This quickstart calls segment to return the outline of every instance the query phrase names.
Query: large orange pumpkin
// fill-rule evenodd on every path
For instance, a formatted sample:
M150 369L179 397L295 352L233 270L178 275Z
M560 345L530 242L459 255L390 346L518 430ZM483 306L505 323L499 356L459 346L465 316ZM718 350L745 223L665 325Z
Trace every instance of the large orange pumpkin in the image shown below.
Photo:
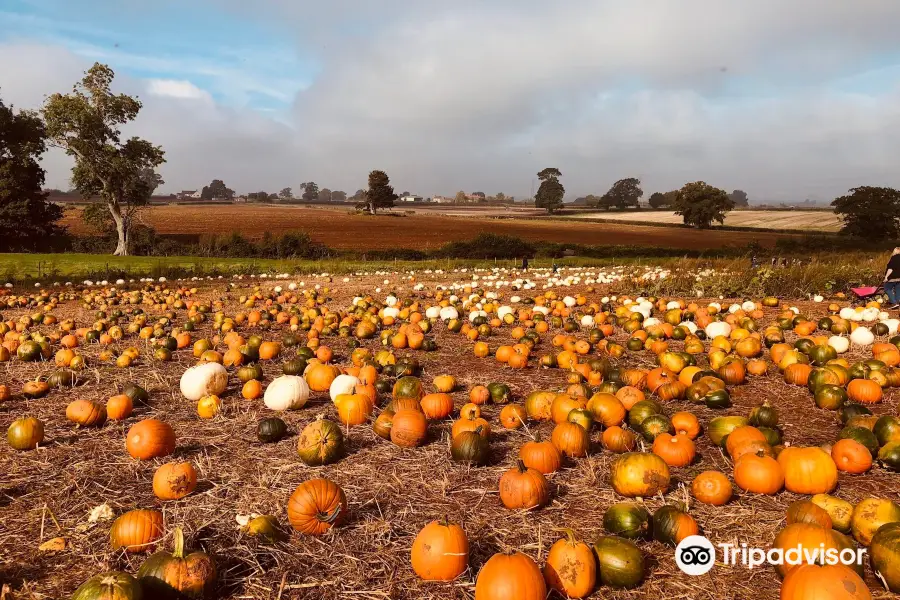
M527 467L521 459L516 466L506 472L501 476L499 484L500 498L503 505L510 509L531 509L546 505L549 501L549 485L543 474L532 468Z
M695 477L691 486L691 490L694 496L698 501L714 506L721 506L727 503L732 497L732 487L731 483L725 475L718 471L705 471Z
M156 470L153 480L153 490L155 495L162 500L174 500L182 498L193 492L197 484L197 473L193 466L188 462L177 463L173 462L162 465Z
M422 579L428 581L450 581L455 579L467 569L469 546L466 534L461 526L443 520L430 522L419 532L414 541L411 552L411 562L414 572Z
M871 595L865 582L853 569L843 565L807 565L798 566L790 571L784 580L781 590L781 598L785 600L871 600Z
M147 460L152 458L166 456L174 452L176 443L175 433L167 423L154 419L147 419L137 423L130 428L126 437L126 449L132 457L142 460Z
M784 472L786 489L794 493L811 495L830 492L836 487L838 479L837 467L830 455L820 448L816 447L790 447L785 449L778 455L777 460Z
M549 586L568 598L584 598L592 592L596 584L597 578L597 571L596 560L591 546L576 539L574 533L571 529L565 529L566 538L559 540L552 545L548 554L543 572L545 579Z
M130 553L148 552L152 549L156 541L163 537L164 527L162 513L156 510L148 510L140 509L126 512L115 520L110 530L110 540L113 550L122 549Z
M289 498L287 510L289 521L294 529L302 533L310 535L321 535L333 527L341 524L346 520L348 510L346 496L340 486L328 479L321 478L307 481L299 485Z
M868 471L871 467L873 462L871 453L866 447L854 440L850 439L841 439L833 445L831 454L836 466L839 470L853 474L860 474Z
M516 552L511 554L498 553L491 557L484 565L478 575L475 588L475 600L545 600L547 593L545 580L541 571L531 558L523 554Z
M864 404L874 404L878 403L882 400L883 394L882 388L877 382L866 379L854 379L848 384L847 389L848 397L852 400Z
M769 495L777 494L784 485L784 473L782 467L775 459L760 452L744 454L734 465L734 481L741 489L753 493Z

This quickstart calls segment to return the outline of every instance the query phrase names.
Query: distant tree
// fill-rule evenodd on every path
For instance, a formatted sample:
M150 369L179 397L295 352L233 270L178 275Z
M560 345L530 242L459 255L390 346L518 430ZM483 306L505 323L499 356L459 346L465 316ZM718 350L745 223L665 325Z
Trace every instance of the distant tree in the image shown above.
M119 127L136 119L142 105L137 99L124 94L115 95L109 90L115 74L108 66L96 62L69 94L52 94L45 103L43 113L50 145L62 149L75 160L72 182L84 197L101 196L106 203L116 227L118 241L115 255L128 254L128 232L139 208L147 204L153 192L162 181L154 170L165 162L163 149L135 136L122 143Z
M651 208L657 209L664 208L670 206L670 202L671 198L667 197L666 194L659 192L654 192L649 198L648 202Z
M637 178L626 178L615 182L603 197L604 203L619 209L625 209L629 207L639 207L639 200L643 195L643 191L640 186L640 180Z
M862 186L848 190L849 194L836 198L831 204L844 223L841 232L847 235L872 240L897 239L900 235L900 191L885 187Z
M46 173L38 161L46 148L46 134L43 123L37 114L24 111L14 111L12 106L6 106L0 98L0 250L6 251L26 249L32 250L42 247L50 236L61 234L64 230L55 224L62 216L62 210L58 205L48 202L46 193L42 191Z
M260 191L258 192L252 192L247 195L248 200L258 202L266 202L270 199L270 194L264 191Z
M741 190L733 190L729 196L736 207L745 207L749 206L748 196L747 193Z
M291 187L284 187L279 193L279 197L284 200L289 200L293 198L293 193Z
M482 192L473 192L471 195L479 200L478 201L484 202L486 199L486 195Z
M318 199L319 189L318 185L314 182L309 182L301 184L300 188L304 190L301 198L305 201L314 201Z
M684 224L703 229L708 228L713 221L724 223L725 213L734 208L734 203L725 191L714 187L702 181L698 181L687 184L681 188L673 205L676 214L683 216Z
M542 180L535 198L535 204L536 208L544 208L551 214L561 207L565 193L565 188L559 181L562 173L556 168L545 168L537 174L538 178Z
M370 172L368 179L368 189L365 194L366 200L366 205L369 212L374 215L379 208L386 208L393 207L397 196L392 187L388 176L384 171L378 170L374 170Z
M322 188L318 194L318 200L325 202L331 202L333 199L333 193L330 189L326 188Z
M355 193L350 199L356 202L364 202L366 198L366 191L362 189L358 189Z
M405 191L400 194L401 197L409 196L411 192Z
M457 204L463 204L468 202L468 197L464 191L460 191L456 194L454 202Z
M336 190L331 193L331 202L347 202L347 195L345 191Z
M226 186L222 180L218 179L214 179L208 186L204 186L201 192L201 198L209 200L214 199L226 199L230 200L234 198L235 191Z
M494 198L496 203L502 203L507 202L509 201L505 194L502 192L498 192L495 196Z

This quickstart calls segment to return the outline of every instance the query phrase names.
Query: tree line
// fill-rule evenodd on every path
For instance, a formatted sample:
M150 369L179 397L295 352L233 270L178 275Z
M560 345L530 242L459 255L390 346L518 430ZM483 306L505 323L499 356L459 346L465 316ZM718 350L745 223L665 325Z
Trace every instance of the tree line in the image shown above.
M84 219L100 232L105 232L116 240L115 255L129 254L129 237L142 207L147 205L156 188L164 183L157 169L166 162L163 148L139 137L122 138L121 128L136 119L143 105L136 97L111 91L114 73L108 66L96 62L70 92L50 95L39 112L14 109L0 101L0 250L34 250L51 245L48 240L66 233L58 223L62 216L62 208L48 201L43 185L46 177L39 160L48 147L61 149L74 160L71 180L73 188L84 198L101 197L101 202L84 210ZM851 189L848 194L835 199L831 204L843 221L842 233L875 241L900 238L900 192L892 188L864 186ZM654 208L672 208L690 227L707 228L714 222L723 223L727 212L748 202L746 193L735 189L731 194L700 180L668 192L651 194L649 201ZM360 189L349 199L371 214L393 205L398 197L386 172L375 169L369 173L367 190ZM636 207L643 194L638 177L619 180L601 197L589 196L587 201L605 209ZM536 174L541 182L534 205L553 213L562 208L565 192L560 169L551 166ZM301 185L303 200L346 198L345 192L322 189L313 181ZM234 192L217 178L200 192L203 198L233 198ZM248 194L248 199L269 200L273 195L263 191ZM293 198L293 189L284 187L277 196L284 199ZM498 193L493 200L504 201L506 196Z

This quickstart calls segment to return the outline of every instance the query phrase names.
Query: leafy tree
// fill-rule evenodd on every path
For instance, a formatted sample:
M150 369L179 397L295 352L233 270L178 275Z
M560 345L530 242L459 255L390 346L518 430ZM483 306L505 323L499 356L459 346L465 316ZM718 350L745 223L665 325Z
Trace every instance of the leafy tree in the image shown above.
M537 174L541 182L535 198L535 206L538 208L545 208L551 214L561 207L565 192L565 187L558 181L562 173L556 168L545 168Z
M326 188L322 188L318 194L318 201L331 202L333 199L333 193L330 189Z
M331 193L331 202L347 202L347 195L345 191L336 190Z
M222 180L218 179L214 179L208 186L204 186L201 192L201 198L209 200L216 199L233 199L235 192L226 186Z
M302 195L302 199L307 202L314 201L318 199L319 191L318 185L314 182L307 182L300 185L304 191Z
M58 205L48 202L46 193L42 191L45 177L45 172L38 162L46 147L46 135L44 125L38 115L24 111L14 112L12 105L7 107L0 98L0 250L36 249L49 243L51 236L63 233L63 229L55 224L62 216L62 210Z
M389 177L384 171L378 170L372 170L368 177L368 189L365 194L367 210L374 215L379 208L389 208L394 206L394 202L398 197L390 183Z
M741 190L733 190L729 196L733 202L736 207L745 207L749 206L748 196L747 193Z
M289 200L293 198L293 193L291 187L284 187L279 193L279 197L284 200Z
M663 193L655 192L649 197L648 202L651 208L658 209L667 206L667 198Z
M122 143L119 127L135 120L142 106L136 98L123 94L114 95L110 89L115 73L107 66L96 62L69 94L54 94L47 99L43 112L50 144L63 150L75 160L72 182L84 197L99 195L106 203L116 227L118 241L115 255L128 255L128 233L137 211L148 202L153 192L162 181L154 170L165 162L163 149L135 136Z
M472 196L477 198L482 202L486 200L486 196L485 193L481 192L474 192L473 191Z
M851 236L873 240L897 239L900 235L900 191L885 187L862 186L848 190L849 194L836 198L831 204L844 223L841 232Z
M362 189L358 189L355 193L350 199L356 202L364 202L366 198L366 191Z
M508 199L504 193L502 192L498 192L495 196L494 198L497 203L503 203L508 201Z
M456 195L455 196L454 202L457 204L463 204L468 202L468 198L465 192L463 191L458 191Z
M81 220L86 226L97 234L103 237L111 237L116 234L115 223L110 214L105 202L92 202L85 207L81 214Z
M702 181L685 184L679 191L673 205L676 214L683 216L684 224L703 229L710 227L713 221L724 223L725 213L734 208L734 203L725 191L714 187Z
M248 200L252 201L261 202L266 202L270 199L270 194L264 191L257 192L252 192L247 195Z
M639 207L639 200L643 195L643 191L640 186L640 180L637 178L626 178L615 182L611 188L604 194L603 199L604 205L613 206L620 209L625 209L629 207Z

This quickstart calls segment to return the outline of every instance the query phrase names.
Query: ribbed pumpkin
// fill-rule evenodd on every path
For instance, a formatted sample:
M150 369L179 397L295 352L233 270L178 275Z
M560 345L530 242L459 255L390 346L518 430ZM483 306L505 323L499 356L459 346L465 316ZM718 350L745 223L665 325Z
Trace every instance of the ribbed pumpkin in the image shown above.
M307 383L310 390L318 392L326 392L330 390L330 387L334 380L340 373L340 369L333 365L314 362L307 367L303 376Z
M412 448L423 444L427 438L427 418L422 412L408 409L397 410L392 419L392 425L390 435L391 441L398 446Z
M159 551L148 558L138 570L137 575L145 592L149 598L164 600L180 600L184 598L200 600L210 593L215 583L216 569L213 559L207 553L199 551L184 555L184 537L181 528L176 528L174 536L174 551L170 553L166 551Z
M784 380L786 383L798 386L806 386L813 368L807 364L799 363L794 363L787 366L784 372Z
M800 494L808 494L829 493L836 487L838 478L837 468L834 461L829 454L820 448L814 447L803 448L799 447L790 447L785 449L779 454L777 459L784 472L785 488L789 491Z
M692 494L700 502L714 506L723 506L732 498L732 487L731 483L725 475L718 471L705 471L696 476L693 481L691 487Z
M374 408L372 402L368 396L361 394L342 394L337 396L335 403L337 409L339 420L342 424L349 426L359 425L367 422Z
M855 440L849 439L842 439L835 443L832 447L831 455L838 470L854 474L860 474L869 470L872 465L872 454L867 448Z
M437 420L444 419L452 413L454 405L452 397L447 393L435 393L423 396L420 402L422 410L426 417L431 420Z
M586 429L577 423L569 422L564 422L556 425L552 433L551 441L564 456L578 458L586 456L590 445L590 438Z
M799 500L792 503L788 508L786 515L787 524L800 523L807 523L817 525L830 530L833 526L831 518L828 512L811 501L807 500Z
M618 426L614 426L605 430L601 436L601 440L604 448L615 453L623 453L632 451L637 446L637 436L631 431Z
M777 494L784 486L784 474L782 466L773 458L760 452L754 454L750 453L742 456L736 462L734 466L734 479L737 486L748 492L767 495Z
M591 546L577 540L574 533L571 529L565 529L566 538L558 540L552 545L548 554L543 572L545 580L550 587L569 598L584 598L592 592L596 584L597 576L596 561Z
M318 536L323 534L333 527L338 526L346 520L348 511L346 497L343 490L331 480L321 478L307 481L299 485L289 498L287 510L289 522L295 530L305 534Z
M654 540L673 547L678 545L685 537L699 534L699 528L694 518L682 510L674 506L668 505L659 508L652 516L652 536Z
M804 549L810 552L823 546L827 549L835 549L839 551L845 549L854 549L855 545L847 536L835 530L808 523L794 523L788 525L778 533L773 543L773 547L785 551L796 548L800 548L800 560L805 562L811 559L803 550ZM785 577L796 565L785 561L781 564L776 566L776 570L781 577ZM856 566L861 570L861 565Z
M8 429L7 436L7 440L11 448L19 451L32 450L36 448L44 440L44 427L43 422L33 417L22 417L12 422Z
M692 463L696 455L696 451L694 443L691 439L682 434L673 435L666 433L662 433L653 441L652 452L664 460L669 467L683 467Z
M133 402L130 397L124 394L120 394L109 398L106 405L106 411L108 419L117 420L123 420L131 416L133 409Z
M106 407L102 404L88 400L78 399L69 403L66 409L66 418L80 427L102 426L105 422L107 417Z
M528 442L521 447L519 455L521 460L527 467L532 468L543 474L549 474L555 472L561 467L562 459L562 454L558 448L550 441L540 441L536 440Z
M847 393L849 398L854 401L867 405L875 404L881 402L883 395L883 391L881 387L877 382L866 379L854 379L847 385Z
M750 442L767 442L765 435L760 430L755 427L749 425L736 428L726 437L726 450L730 456L734 457L735 452L744 445Z
M140 509L126 512L115 520L110 530L110 543L114 550L123 549L127 552L134 553L150 551L156 541L163 537L163 517L161 512L154 510L146 510Z
M597 393L592 396L588 402L586 408L592 412L595 420L605 427L610 427L623 424L626 415L626 411L624 406L618 398L612 394L604 393Z
M468 418L462 417L455 421L451 429L451 439L466 431L471 431L480 430L480 435L488 440L491 435L491 430L490 423L481 417Z
M511 554L499 553L492 556L484 565L478 575L475 587L475 600L545 600L547 593L545 580L541 571L531 558L523 554L516 552Z
M453 581L468 568L469 543L466 534L461 526L442 520L430 522L418 533L414 541L411 552L411 562L414 572L422 579L428 581Z
M392 393L393 399L407 398L411 398L418 401L422 399L424 395L423 387L419 378L411 376L407 376L399 378L393 387Z
M320 418L304 427L298 438L297 452L302 461L309 466L321 466L335 462L344 454L344 438L340 426L332 421Z
M527 467L522 460L518 460L516 466L506 472L501 476L499 484L500 498L503 505L510 509L531 509L546 505L549 501L549 485L543 474L532 468Z
M454 436L451 442L451 456L454 461L467 464L482 465L486 464L489 458L490 452L490 446L487 438L481 436L480 427L474 431L464 431L458 435Z
M145 596L139 582L135 577L123 572L112 571L103 573L92 577L83 583L74 593L72 600L143 600Z
M126 436L126 449L133 458L144 460L166 456L174 452L176 444L175 433L167 423L154 419L146 419L135 424L130 428Z
M627 497L650 497L668 490L670 475L668 467L662 459L654 454L629 452L618 457L611 466L611 483L616 492Z

